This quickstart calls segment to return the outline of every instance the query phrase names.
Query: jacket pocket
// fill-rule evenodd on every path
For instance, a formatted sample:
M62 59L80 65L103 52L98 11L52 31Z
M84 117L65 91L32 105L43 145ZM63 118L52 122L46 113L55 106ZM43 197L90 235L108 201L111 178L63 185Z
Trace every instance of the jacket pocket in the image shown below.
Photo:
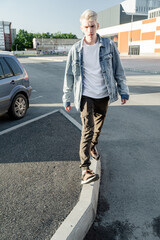
M110 53L107 53L103 54L101 58L102 68L102 72L107 73L107 76L109 74L110 76L112 65L112 54Z
M72 71L74 75L78 75L79 77L80 73L80 63L77 59L76 61L73 61L72 66Z

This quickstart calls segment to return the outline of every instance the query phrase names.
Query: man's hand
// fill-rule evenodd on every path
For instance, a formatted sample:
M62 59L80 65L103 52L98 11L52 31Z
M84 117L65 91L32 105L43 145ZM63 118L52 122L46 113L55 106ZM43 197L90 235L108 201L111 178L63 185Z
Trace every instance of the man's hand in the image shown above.
M126 104L127 100L128 99L121 99L121 103L122 105Z
M71 110L71 106L67 106L69 107L65 107L65 110L69 112Z

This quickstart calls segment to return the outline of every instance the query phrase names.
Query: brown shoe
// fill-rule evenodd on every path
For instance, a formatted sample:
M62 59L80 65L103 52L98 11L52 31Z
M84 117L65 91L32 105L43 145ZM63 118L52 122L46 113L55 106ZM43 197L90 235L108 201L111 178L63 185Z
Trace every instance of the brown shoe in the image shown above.
M81 184L84 184L89 183L95 181L99 179L99 175L94 173L92 170L89 169L88 168L82 176Z
M91 149L90 154L93 159L98 160L100 159L100 156L97 150L96 146L93 146Z

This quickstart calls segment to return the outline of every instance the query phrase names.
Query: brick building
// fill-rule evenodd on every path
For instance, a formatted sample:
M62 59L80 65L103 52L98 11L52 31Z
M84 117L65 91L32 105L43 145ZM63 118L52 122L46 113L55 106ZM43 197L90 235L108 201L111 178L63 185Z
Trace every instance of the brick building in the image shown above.
M12 41L11 34L11 22L4 21L0 21L0 50L4 50L9 51L11 50Z

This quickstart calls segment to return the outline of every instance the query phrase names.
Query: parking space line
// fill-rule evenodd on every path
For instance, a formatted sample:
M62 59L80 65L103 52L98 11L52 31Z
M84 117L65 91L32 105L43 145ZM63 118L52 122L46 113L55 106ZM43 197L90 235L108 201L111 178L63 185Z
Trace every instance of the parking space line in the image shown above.
M32 104L31 102L30 107L63 107L64 106L63 103L43 103L45 104L41 103L39 103L35 104L37 103L33 104L35 103ZM71 103L71 107L74 107L74 103Z
M23 123L17 125L13 127L7 129L0 132L0 135L2 135L17 129L24 126L29 124L30 123L34 122L43 118L50 115L55 113L60 111L58 110L54 110L54 111L47 113L33 119L27 121Z
M82 125L79 123L72 117L66 112L63 110L61 109L59 110L61 114L63 114L71 123L72 121L72 125L73 124L80 130L82 130Z

